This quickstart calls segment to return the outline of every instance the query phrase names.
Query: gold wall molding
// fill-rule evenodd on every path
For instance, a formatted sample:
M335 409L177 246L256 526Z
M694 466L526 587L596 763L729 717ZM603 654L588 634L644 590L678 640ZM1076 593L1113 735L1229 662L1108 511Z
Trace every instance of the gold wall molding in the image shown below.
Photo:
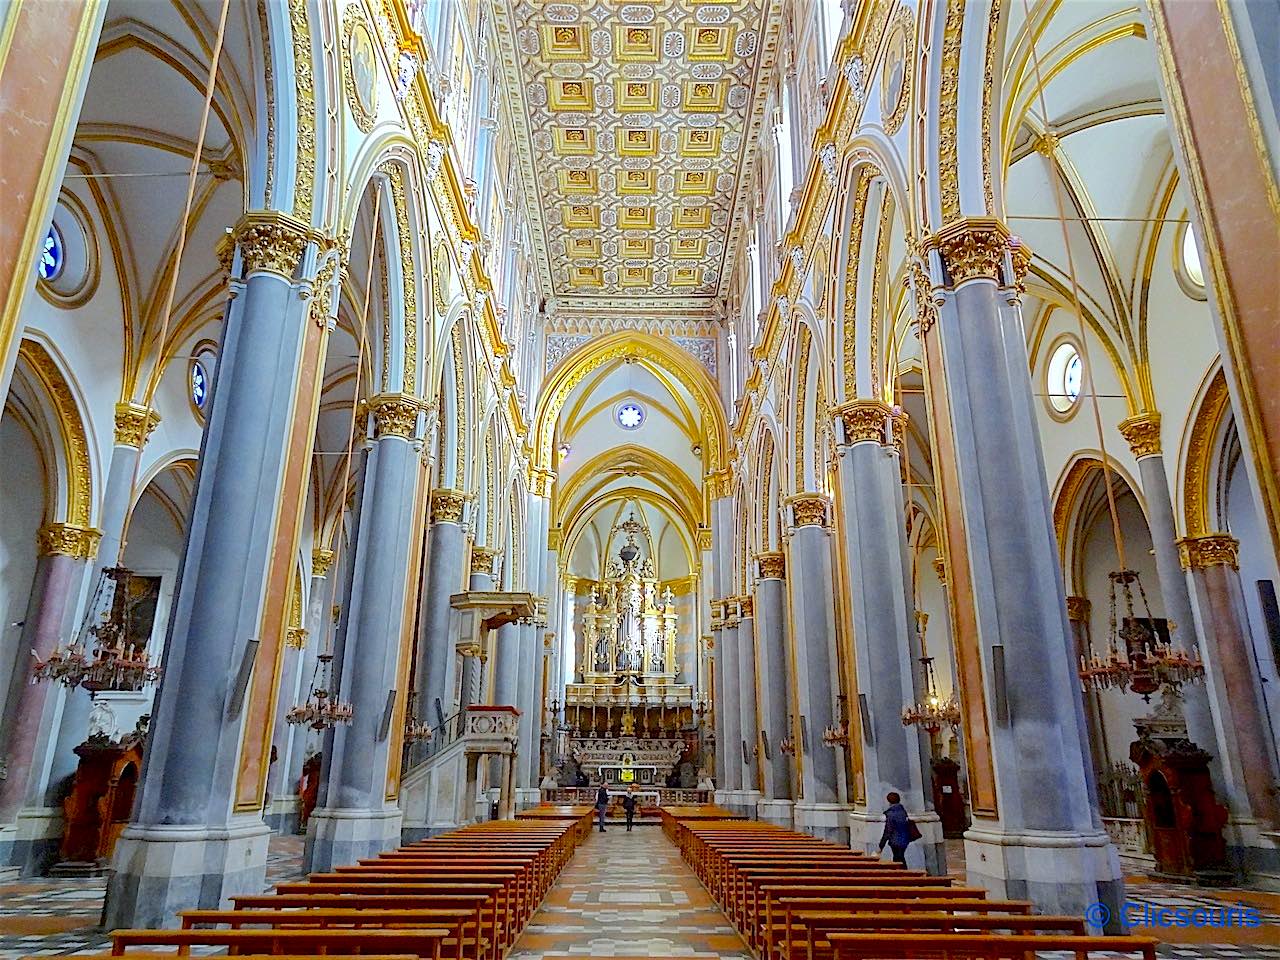
M961 0L946 0L947 11L944 24L941 51L938 121L939 126L938 171L941 207L944 221L957 217L961 211L959 183L958 134L959 116L959 80L961 69L961 42L966 4Z
M869 399L857 399L840 404L834 411L844 424L845 442L849 444L868 441L883 443L885 435L885 425L892 413L888 404L881 400Z
M1211 379L1196 412L1187 446L1183 494L1187 537L1198 537L1211 533L1210 507L1214 500L1210 488L1214 464L1225 421L1231 414L1229 389L1223 372L1220 368Z
M313 551L312 558L312 577L317 578L322 578L326 576L331 567L335 557L335 551L321 548Z
M1211 533L1201 536L1180 538L1178 542L1180 561L1184 569L1197 570L1220 566L1227 566L1238 571L1238 555L1239 541L1226 533Z
M356 125L364 134L371 132L376 122L379 72L372 31L363 15L361 4L349 3L343 13L344 22L343 31L342 55L343 83L347 102ZM356 76L355 69L358 55L363 62L363 68L370 72L371 78L368 89L361 89L361 78ZM358 45L362 46L360 50L354 49Z
M56 423L65 463L65 522L78 527L89 528L93 505L92 474L87 435L76 398L57 363L44 346L33 340L23 339L19 347L19 357L34 376L52 408Z
M758 566L760 579L782 579L785 575L785 554L780 551L767 551L754 555Z
M495 572L495 563L500 551L490 548L477 546L472 549L470 571L472 575L483 575L492 577Z
M430 508L430 522L434 524L440 522L461 523L466 502L470 499L470 495L460 490L448 488L439 488L431 491Z
M162 418L154 408L128 401L116 403L114 417L114 443L118 446L126 446L138 449L143 447Z
M827 527L829 522L829 511L830 501L825 495L816 493L801 493L786 498L784 503L791 506L794 520L796 526L812 526Z
M1141 459L1147 457L1160 455L1162 451L1161 442L1161 415L1153 411L1139 414L1121 421L1116 427L1127 442L1135 458Z
M251 211L241 218L234 230L243 258L245 276L258 272L273 273L292 281L309 242L323 242L323 237L302 221L288 214L277 211Z
M81 560L89 560L96 557L102 534L101 530L64 523L53 523L42 526L38 531L36 541L39 556L61 555Z
M703 552L707 552L712 549L713 541L712 531L709 527L699 526L696 533L698 551Z
M1083 623L1088 622L1091 611L1091 602L1087 597L1069 594L1066 598L1066 608L1069 621Z
M418 307L416 271L413 256L413 238L410 225L403 174L400 163L388 162L380 168L388 177L392 193L401 265L401 276L403 292L402 305L404 329L404 355L403 392L411 394L416 392Z
M295 185L293 212L302 222L311 223L314 200L316 161L315 80L312 55L312 32L308 12L308 0L288 0L288 11L290 24L295 82L296 118Z
M410 440L415 438L418 414L422 404L418 398L406 393L375 394L367 403L374 420L374 439L392 436Z

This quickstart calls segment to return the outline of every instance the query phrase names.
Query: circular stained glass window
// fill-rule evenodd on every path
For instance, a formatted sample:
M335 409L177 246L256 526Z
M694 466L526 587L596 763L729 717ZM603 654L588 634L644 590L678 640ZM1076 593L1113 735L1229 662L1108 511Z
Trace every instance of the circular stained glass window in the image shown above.
M1081 394L1083 379L1083 359L1073 342L1065 341L1058 345L1052 353L1047 370L1047 391L1049 403L1053 410L1061 414L1069 413L1076 404Z
M192 403L199 411L203 412L208 399L209 387L208 373L202 360L198 358L192 361L190 368L190 398Z
M55 225L50 227L43 243L37 267L39 278L47 282L55 280L62 272L64 261L64 246L62 238Z
M639 404L633 401L627 401L618 407L616 413L616 419L619 425L625 429L634 430L641 426L645 417L645 411Z

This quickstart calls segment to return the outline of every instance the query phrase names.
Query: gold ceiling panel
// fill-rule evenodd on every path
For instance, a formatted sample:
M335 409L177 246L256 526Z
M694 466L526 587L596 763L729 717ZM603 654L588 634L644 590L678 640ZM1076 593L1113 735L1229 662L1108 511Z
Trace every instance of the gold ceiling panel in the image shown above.
M566 305L667 310L712 309L716 297L723 296L740 231L735 227L744 194L743 165L762 123L766 90L761 78L772 73L781 0L510 0L493 6L508 102L517 128L517 147L539 261L549 291Z

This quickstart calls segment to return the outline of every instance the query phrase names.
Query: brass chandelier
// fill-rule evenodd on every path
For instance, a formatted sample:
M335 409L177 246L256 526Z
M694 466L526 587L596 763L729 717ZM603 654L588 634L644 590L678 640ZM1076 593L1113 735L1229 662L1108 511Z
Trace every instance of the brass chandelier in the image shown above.
M916 617L920 638L922 655L919 659L924 677L925 694L923 699L904 708L902 715L903 726L918 726L935 736L945 726L957 727L961 720L960 707L953 694L943 698L938 694L933 664L934 658L928 655L925 634L929 614L917 610Z
M93 695L106 690L137 691L159 679L161 669L151 661L146 647L148 637L139 638L134 631L130 591L134 574L122 565L103 569L84 619L72 641L57 648L44 661L33 651L32 681L58 681L71 689L81 685Z
M308 696L304 702L290 708L286 714L286 722L292 725L304 725L316 730L330 729L338 725L349 725L353 719L354 707L349 701L342 701L337 698L336 689L331 689L333 654L327 651L317 656L316 676L313 680Z

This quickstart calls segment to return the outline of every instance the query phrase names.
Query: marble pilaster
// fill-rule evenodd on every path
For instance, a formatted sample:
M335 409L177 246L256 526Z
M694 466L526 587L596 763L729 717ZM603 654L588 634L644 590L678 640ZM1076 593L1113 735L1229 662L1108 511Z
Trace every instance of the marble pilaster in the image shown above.
M5 779L0 782L0 865L16 866L26 875L43 873L56 859L61 835L60 810L45 805L46 774L57 737L62 687L54 682L31 683L32 654L43 660L75 633L77 601L85 573L98 549L98 531L60 523L41 528L37 544L38 558L27 609L22 625L19 643L20 655L9 690L0 731L0 755L6 759Z
M399 845L402 815L395 802L386 799L390 752L398 740L388 721L396 692L401 640L407 628L405 597L413 572L410 568L419 529L414 510L423 469L413 441L417 404L412 397L396 395L381 405L374 399L376 438L366 464L359 530L352 562L353 573L344 630L337 637L335 667L338 695L353 705L352 723L334 728L331 740L331 762L326 765L325 803L309 818L305 862L307 871L326 871Z
M1227 801L1232 816L1228 832L1229 851L1236 859L1235 866L1245 872L1280 873L1280 848L1273 838L1280 823L1280 804L1274 788L1278 776L1266 732L1269 728L1253 652L1238 565L1238 541L1225 533L1180 539L1181 564L1189 571L1200 615L1200 632L1205 644L1206 682L1219 709L1216 716L1224 776L1229 786Z
M789 699L786 610L785 560L782 552L769 552L756 556L759 573L754 592L755 634L759 663L759 712L761 727L760 767L762 775L762 798L756 805L759 818L787 827L792 825L792 782L789 757L781 750L781 741L791 733Z
M107 927L171 925L179 909L220 906L234 893L260 891L264 886L268 833L260 815L269 738L260 732L265 702L252 691L273 682L283 620L266 613L286 592L296 546L296 521L287 510L305 495L314 414L328 333L325 314L312 305L318 250L326 242L306 225L281 213L250 213L237 225L232 277L226 311L217 379L209 403L188 533L165 645L164 672L154 706L144 768L132 821L117 841L104 919ZM247 658L257 653L259 671L244 671Z
M922 832L922 840L908 847L908 865L927 868L933 874L945 873L945 851L940 823L927 798L926 758L918 733L901 722L902 709L919 699L913 660L914 624L898 455L893 447L881 444L891 410L881 401L855 401L840 408L845 443L838 447L839 507L837 518L849 567L849 582L840 586L849 596L859 701L865 701L868 724L859 724L866 804L851 815L852 846L874 855L882 832L887 793L896 792ZM851 703L849 713L860 708Z
M740 654L739 632L740 616L736 597L727 597L725 601L725 618L721 634L720 664L723 671L723 679L721 684L723 715L721 719L722 740L717 741L724 758L724 776L722 782L717 782L718 791L724 794L723 804L736 811L740 806L744 767L741 719L742 715L739 660Z
M1044 912L1079 914L1091 903L1104 902L1115 917L1124 897L1119 861L1090 796L1082 703L1071 644L1018 291L1029 256L999 221L977 218L953 222L928 241L931 290L916 289L933 423L939 442L940 477L947 527L946 549L957 638L974 817L965 837L968 880L997 896L1033 900Z
M456 637L452 634L453 612L449 599L466 581L466 537L463 523L467 497L459 491L448 489L432 490L430 505L430 526L427 536L426 555L415 671L418 715L434 727L454 712L452 671L455 658ZM423 745L414 752L426 751Z
M839 687L835 635L834 579L830 523L830 501L823 495L804 492L787 499L792 524L786 557L788 590L796 668L796 714L794 726L801 790L793 808L795 828L845 845L850 841L847 819L850 808L841 796L839 756L822 741L823 731L835 722L835 705Z
M737 630L737 687L739 698L739 732L744 758L738 802L739 809L748 816L754 816L757 805L762 796L759 784L762 759L757 708L757 645L755 637L754 598L749 595L738 597L741 618Z

